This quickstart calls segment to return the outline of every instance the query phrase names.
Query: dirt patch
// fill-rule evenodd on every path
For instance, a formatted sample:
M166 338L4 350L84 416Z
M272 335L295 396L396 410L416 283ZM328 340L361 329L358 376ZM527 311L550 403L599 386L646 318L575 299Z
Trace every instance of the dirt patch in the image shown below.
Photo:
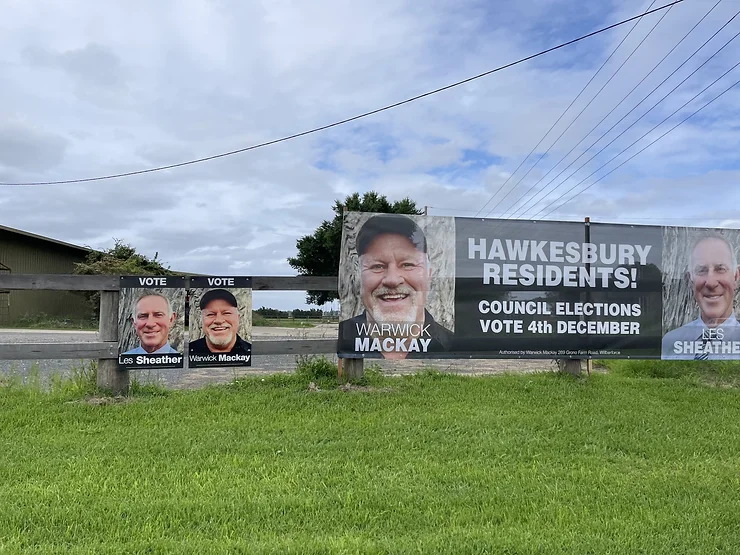
M379 388L371 386L361 386L348 383L346 384L340 385L338 389L345 392L379 392L386 393L394 391L389 387L383 387Z
M122 396L117 396L113 397L109 396L92 396L81 400L69 401L71 403L80 403L97 406L109 405L127 403L132 401L134 399L132 397Z
M348 383L340 385L336 388L324 389L319 388L313 381L308 384L307 390L311 392L325 392L338 390L344 392L358 392L381 393L388 393L393 391L394 388L386 387L361 386Z

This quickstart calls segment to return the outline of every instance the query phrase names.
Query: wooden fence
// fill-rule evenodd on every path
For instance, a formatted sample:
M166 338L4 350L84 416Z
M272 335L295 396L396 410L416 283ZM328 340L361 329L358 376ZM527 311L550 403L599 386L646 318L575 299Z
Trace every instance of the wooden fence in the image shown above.
M50 290L73 291L100 291L99 337L97 342L0 344L0 360L83 359L98 359L98 387L117 393L125 393L129 387L129 372L118 368L118 328L119 276L94 276L59 274L0 274L0 290ZM279 276L259 276L252 279L252 291L305 291L309 290L326 291L337 290L337 277ZM299 354L321 354L336 353L337 339L320 339L318 340L259 341L252 344L252 355ZM340 378L350 380L362 377L364 373L363 359L340 360L339 369Z
M100 388L109 390L116 394L128 392L130 371L118 368L118 332L119 276L92 276L61 274L0 274L0 290L35 290L100 291L100 306L98 342L0 344L0 360L85 359L98 359L97 383ZM252 278L252 291L336 291L338 287L337 276L321 277L297 276L259 276ZM320 340L259 341L252 344L252 355L303 354L325 354L337 352L337 339L318 339ZM362 378L364 374L364 360L360 358L340 358L338 366L339 378L345 381ZM573 374L581 374L581 359L563 359L558 361L561 370Z

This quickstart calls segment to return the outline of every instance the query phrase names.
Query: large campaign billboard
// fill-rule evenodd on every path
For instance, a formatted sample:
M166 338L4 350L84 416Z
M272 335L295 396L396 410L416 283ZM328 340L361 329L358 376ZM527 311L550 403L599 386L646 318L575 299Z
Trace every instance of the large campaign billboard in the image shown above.
M505 220L349 212L345 214L339 275L341 311L338 350L341 357L386 358L517 358L672 358L693 359L740 358L737 322L734 311L738 274L735 246L740 238L740 231L592 223Z

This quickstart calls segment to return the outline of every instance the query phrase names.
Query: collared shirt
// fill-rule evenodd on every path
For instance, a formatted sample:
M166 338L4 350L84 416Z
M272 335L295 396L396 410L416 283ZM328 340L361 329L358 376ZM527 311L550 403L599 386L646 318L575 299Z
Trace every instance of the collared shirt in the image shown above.
M740 324L737 319L734 313L733 313L723 322L713 327L715 328L719 328L739 326ZM702 319L700 315L697 319L690 322L685 325L687 326L697 326L698 328L711 329Z
M169 342L166 342L162 347L151 353L149 353L140 345L137 347L122 354L125 355L138 354L170 354L179 353L175 349L170 346Z
M711 360L734 360L739 358L734 347L728 352L713 351L704 355L703 346L708 342L714 344L719 342L723 345L735 345L740 339L740 323L733 312L724 322L710 328L700 317L680 327L666 333L662 340L661 349L661 359L684 360L696 359ZM721 329L723 333L716 337L710 333ZM701 346L702 352L697 356L696 350ZM694 351L689 347L694 344Z

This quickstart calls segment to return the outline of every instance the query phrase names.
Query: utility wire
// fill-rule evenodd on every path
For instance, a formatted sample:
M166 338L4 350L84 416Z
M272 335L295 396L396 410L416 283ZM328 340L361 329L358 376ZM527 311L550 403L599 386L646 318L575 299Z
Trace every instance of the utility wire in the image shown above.
M578 94L570 103L530 152L498 188L478 211L476 217L484 210L493 199L504 187L530 157L561 120L599 74L608 62L634 30L641 20L648 12L657 0L653 0L646 10L635 23L627 33Z
M739 218L735 218L728 216L722 217L685 216L687 217L630 217L631 220L649 221L670 220L702 220L711 221L738 220ZM475 209L449 208L433 206L428 206L429 209L458 212L473 213L477 211ZM566 213L568 214L561 214L561 216L574 217L581 217L581 214ZM498 215L504 215L508 213L502 213Z
M580 155L564 168L530 199L530 206L536 206L534 199L546 191L545 196L540 197L536 202L540 202L548 194L553 192L558 189L579 171L595 158L646 116L677 89L717 55L740 35L739 31L713 54L654 104L641 116L624 129L609 142L560 182L560 183L546 192L549 185L553 182L592 148L610 133L613 129L646 100L664 83L684 65L720 31L718 31L688 59L649 93L632 109L613 125L593 143ZM739 15L739 11L730 21ZM729 22L722 27L724 28Z
M542 160L581 116L591 105L601 93L617 75L640 47L667 15L671 11L672 7L665 11L649 31L630 53L616 70L568 125L537 160L527 171L509 190L486 215L488 215L496 209L516 188ZM633 31L639 22L639 20L632 29Z
M558 208L569 202L609 175L639 154L664 137L692 117L701 111L735 87L740 84L739 80L701 107L675 125L670 129L652 141L647 145L614 168L569 199L565 201L545 214L542 218L546 217ZM546 209L587 180L600 170L637 143L694 100L734 69L740 65L740 62L738 62L709 85L658 124L600 167L541 210L536 213L533 218Z
M527 200L517 209L514 208L530 194L535 187L540 183L578 147L587 138L620 106L629 98L632 94L683 42L711 13L723 0L718 0L714 5L654 67L622 98L618 104L613 108L577 143L555 164L539 179L513 204L508 208L512 217L519 211L526 208ZM697 50L682 64L675 70L659 85L619 121L621 122L625 118L669 78L673 75L726 26L730 23L728 22ZM545 187L551 183L578 159L577 157L571 164L562 170L560 174L551 180ZM606 133L591 145L584 153L594 146Z
M672 2L600 29L558 45L485 72L386 106L329 124L273 140L234 150L206 157L168 165L159 166L141 170L95 177L54 181L36 182L0 183L0 186L53 185L98 181L126 177L171 169L204 162L245 152L283 142L338 126L410 103L415 101L470 82L557 50L632 21L673 6L685 0L675 0Z

